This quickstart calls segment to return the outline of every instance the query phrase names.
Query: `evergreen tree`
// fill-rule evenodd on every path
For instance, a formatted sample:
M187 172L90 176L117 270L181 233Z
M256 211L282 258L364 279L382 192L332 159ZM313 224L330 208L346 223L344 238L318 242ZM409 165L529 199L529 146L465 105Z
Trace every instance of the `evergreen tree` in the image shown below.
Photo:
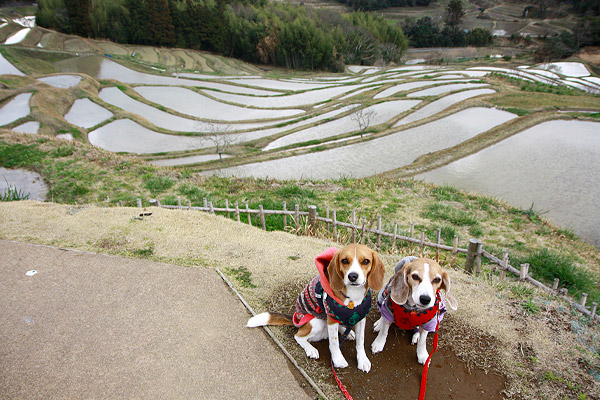
M147 12L148 18L147 23L148 37L150 41L150 44L162 46L171 46L175 44L175 34L171 16L167 2L167 0L147 0Z
M463 17L465 16L465 12L462 0L450 0L446 9L445 20L446 25L450 30L455 37L459 32Z
M129 12L129 19L125 29L128 40L129 43L136 44L144 44L149 43L148 34L146 28L148 24L148 19L146 5L146 0L125 0L125 6Z
M89 37L92 33L90 17L89 16L89 0L65 0L64 2L68 13L70 30L74 34L85 37Z

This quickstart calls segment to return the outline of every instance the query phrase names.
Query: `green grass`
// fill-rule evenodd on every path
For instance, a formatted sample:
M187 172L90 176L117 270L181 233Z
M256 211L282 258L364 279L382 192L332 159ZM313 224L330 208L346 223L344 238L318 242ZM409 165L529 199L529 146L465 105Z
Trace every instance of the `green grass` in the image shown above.
M25 200L29 199L30 194L20 189L16 188L16 186L9 184L7 180L5 179L7 186L5 190L0 192L0 202L4 202L15 201Z
M423 217L435 220L445 220L455 225L464 226L474 226L478 224L478 220L472 215L465 211L452 206L440 203L433 203L428 205L426 210L420 214Z
M164 192L173 186L176 183L169 177L160 175L152 174L148 174L143 177L145 186L151 193L152 195L156 195Z
M46 157L47 153L39 149L38 144L25 145L17 143L15 144L8 144L0 141L0 165L6 168L34 167L39 165L44 158Z
M560 280L560 287L568 288L569 294L577 298L584 292L589 294L588 301L600 301L600 290L598 289L599 277L595 274L577 265L577 260L575 256L571 254L559 252L545 248L534 250L521 257L513 258L514 265L518 265L529 262L530 266L529 272L531 276L548 284L551 285L556 277Z

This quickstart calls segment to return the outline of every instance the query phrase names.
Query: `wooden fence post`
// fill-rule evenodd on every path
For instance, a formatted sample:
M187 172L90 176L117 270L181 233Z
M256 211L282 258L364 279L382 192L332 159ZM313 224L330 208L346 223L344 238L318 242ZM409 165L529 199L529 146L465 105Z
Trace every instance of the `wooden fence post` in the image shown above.
M362 230L361 235L361 244L365 244L366 226L366 220L363 216Z
M246 209L248 221L248 223L251 227L252 225L252 223L250 211L248 202L245 202Z
M503 250L502 263L502 264L500 272L500 281L502 281L506 279L506 274L508 267L509 258L507 250Z
M598 304L597 302L593 302L592 305L590 317L591 316L591 321L595 321L595 317L597 309Z
M337 218L336 211L335 208L332 212L333 226L333 235L334 241L338 242L337 224Z
M352 211L352 226L353 224L352 231L352 243L356 243L356 213L354 208Z
M558 291L559 283L559 278L555 278L554 280L552 289L556 292Z
M262 229L266 231L266 224L264 211L263 206L261 203L259 206L259 212L261 225Z
M425 235L425 231L423 231L421 232L420 247L420 256L423 257L424 255L424 249Z
M211 214L215 214L215 213L212 201L210 202L208 202L210 213Z
M236 202L235 205L235 215L238 223L239 221L240 223L240 211L238 202Z
M586 306L587 298L588 298L588 294L586 293L582 293L580 303L584 308Z
M473 273L473 270L476 263L476 259L481 256L478 253L479 245L482 243L478 239L470 239L468 247L467 258L465 264L465 270L469 273Z
M297 235L300 235L300 231L299 229L300 225L299 218L300 220L299 208L299 204L295 204L295 215L296 229Z
M382 217L380 216L378 216L377 225L377 230L376 245L378 250L382 249L381 248L381 239L382 221Z
M137 206L138 208L142 208L142 202L141 198L137 198Z
M178 208L182 208L181 198L179 196L177 199L177 204Z
M286 201L283 201L283 228L284 232L286 231L287 227L287 214Z
M439 247L441 243L441 228L438 228L437 231L436 241L437 245L436 250L436 261L439 262Z
M206 210L208 207L208 205L207 198L203 198L203 205Z
M309 232L308 232L310 236L314 236L316 234L317 214L317 207L314 205L310 205L309 208Z
M327 224L326 222L327 228L327 232L329 235L330 229L330 221L329 223L330 215L330 208L327 204L326 209L326 214Z
M188 210L191 210L192 205L191 204L191 200L188 200Z
M229 202L228 199L225 199L225 206L227 213L227 218L230 218L229 206Z
M456 235L454 235L453 240L453 246L451 254L451 263L450 261L451 266L454 266L455 265L458 254L458 236Z
M414 223L412 223L410 225L409 232L409 236L412 240L413 239L414 231ZM413 253L413 242L411 241L409 241L409 255L412 255Z
M528 262L520 265L520 273L519 278L520 280L524 280L527 278L530 264L529 266Z
M392 242L392 251L397 251L396 241L397 239L397 233L398 223L396 222L394 226L394 230Z

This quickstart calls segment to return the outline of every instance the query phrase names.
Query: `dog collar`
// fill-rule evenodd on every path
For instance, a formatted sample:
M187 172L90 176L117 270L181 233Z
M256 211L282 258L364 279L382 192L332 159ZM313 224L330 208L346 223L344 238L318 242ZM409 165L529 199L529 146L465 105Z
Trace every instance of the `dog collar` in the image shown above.
M390 298L391 307L394 317L394 322L399 328L408 330L424 324L433 319L438 312L441 300L440 292L438 291L436 295L436 299L434 305L430 308L424 310L420 310L409 308L405 304L399 305Z
M327 315L327 316L344 326L351 327L362 320L369 312L372 304L371 299L371 291L369 288L360 305L350 307L339 303L327 295L323 305Z

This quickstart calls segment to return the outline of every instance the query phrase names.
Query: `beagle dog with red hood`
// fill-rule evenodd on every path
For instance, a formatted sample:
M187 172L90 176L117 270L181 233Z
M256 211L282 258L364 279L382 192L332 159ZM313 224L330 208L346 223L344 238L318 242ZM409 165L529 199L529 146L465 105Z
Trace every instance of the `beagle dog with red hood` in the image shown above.
M340 350L339 333L351 339L356 339L357 363L358 369L368 373L372 365L364 349L365 318L371 307L371 290L380 290L383 285L384 265L376 252L363 245L353 244L340 249L330 248L314 259L319 273L298 296L296 303L296 311L293 316L265 312L249 319L246 327L255 327L267 325L294 325L299 328L294 337L297 342L305 351L307 356L315 359L319 357L319 351L310 343L328 338L333 365L338 368L346 368L348 364ZM353 326L355 332L350 331Z
M446 311L446 302L453 310L457 310L457 302L450 292L450 277L435 260L410 256L403 259L396 265L394 274L384 289L379 294L377 304L382 317L374 324L374 330L378 335L372 344L371 349L374 354L382 351L385 345L390 326L394 323L401 329L415 330L412 340L412 344L417 344L417 358L419 363L425 364L429 356L426 347L426 339L429 332L435 332Z

